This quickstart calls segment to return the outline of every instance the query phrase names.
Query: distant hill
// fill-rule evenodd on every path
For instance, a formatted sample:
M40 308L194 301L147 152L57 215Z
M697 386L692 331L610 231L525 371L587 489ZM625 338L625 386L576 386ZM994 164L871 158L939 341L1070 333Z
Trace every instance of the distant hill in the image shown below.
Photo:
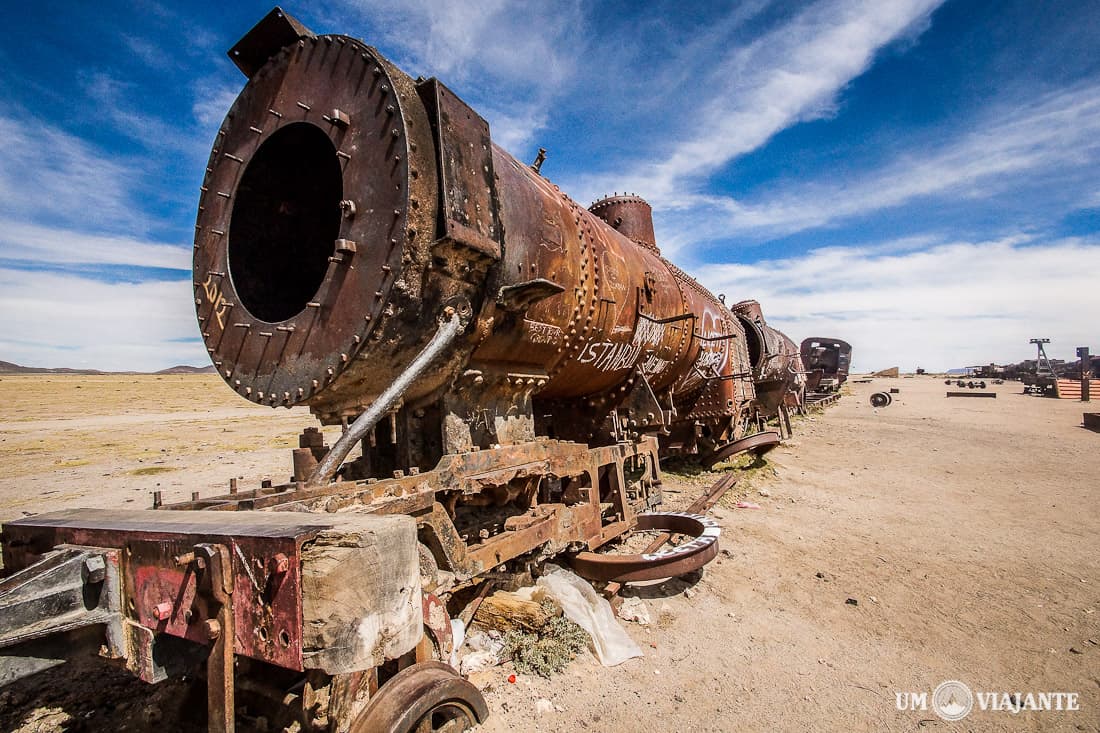
M0 374L64 374L87 375L99 375L107 373L98 370L84 369L27 367L4 361L0 361Z
M119 374L139 374L143 372L128 371L124 372L107 372L99 370L89 369L57 368L28 367L0 360L0 375L41 374L96 375ZM153 373L159 375L192 374L203 374L216 372L213 365L202 367L196 367L184 365L179 365Z
M212 364L204 367L197 367L186 365L179 365L158 371L153 374L160 375L191 374L211 374L215 373L215 368Z

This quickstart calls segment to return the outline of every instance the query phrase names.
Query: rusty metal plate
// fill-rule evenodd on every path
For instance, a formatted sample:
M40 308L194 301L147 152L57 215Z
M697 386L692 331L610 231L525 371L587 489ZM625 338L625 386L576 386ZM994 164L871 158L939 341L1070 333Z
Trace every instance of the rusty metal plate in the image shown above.
M278 7L272 10L226 54L247 77L251 77L274 55L282 48L295 42L302 37L308 37L313 35L304 25Z
M445 86L434 78L418 84L417 89L433 121L438 158L443 226L441 237L449 238L496 260L500 258L503 236L497 205L489 126L486 121Z

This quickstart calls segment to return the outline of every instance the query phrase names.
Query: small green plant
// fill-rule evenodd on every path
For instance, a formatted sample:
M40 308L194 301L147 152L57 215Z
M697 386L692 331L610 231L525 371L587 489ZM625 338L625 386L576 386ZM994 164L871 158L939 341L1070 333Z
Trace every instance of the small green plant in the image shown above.
M505 653L511 656L516 671L525 674L534 674L546 678L558 673L588 645L589 635L578 625L564 616L553 602L545 601L543 607L551 618L538 633L530 633L516 629L508 632L503 637Z

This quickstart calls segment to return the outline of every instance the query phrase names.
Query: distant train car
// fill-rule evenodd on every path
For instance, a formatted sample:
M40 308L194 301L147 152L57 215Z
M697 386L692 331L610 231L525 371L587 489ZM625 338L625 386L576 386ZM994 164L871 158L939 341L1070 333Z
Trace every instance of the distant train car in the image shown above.
M836 392L847 379L849 371L852 346L843 340L823 337L810 337L803 341L800 348L801 358L807 373L806 392Z

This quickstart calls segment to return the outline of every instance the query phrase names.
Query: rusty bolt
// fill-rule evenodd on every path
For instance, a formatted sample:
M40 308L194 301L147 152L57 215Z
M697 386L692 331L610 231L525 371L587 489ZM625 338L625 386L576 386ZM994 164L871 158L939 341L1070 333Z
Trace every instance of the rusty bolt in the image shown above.
M286 574L289 570L290 565L288 556L283 553L277 553L272 557L273 571L278 574Z
M154 615L158 620L163 621L168 620L172 614L173 607L171 602L166 601L156 605L154 608Z
M221 635L221 627L219 622L215 619L206 619L203 624L205 633L209 641L214 641Z
M83 563L82 570L82 576L85 583L92 584L102 583L105 579L106 573L106 564L102 555L93 555L86 558Z

